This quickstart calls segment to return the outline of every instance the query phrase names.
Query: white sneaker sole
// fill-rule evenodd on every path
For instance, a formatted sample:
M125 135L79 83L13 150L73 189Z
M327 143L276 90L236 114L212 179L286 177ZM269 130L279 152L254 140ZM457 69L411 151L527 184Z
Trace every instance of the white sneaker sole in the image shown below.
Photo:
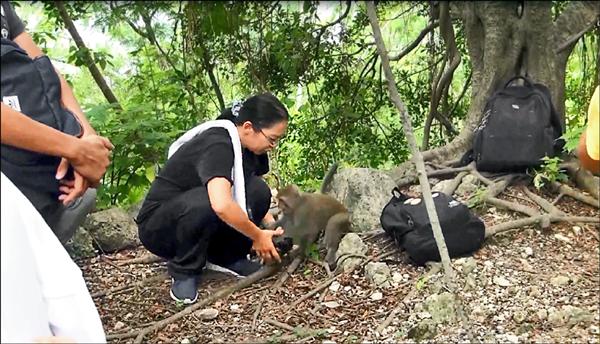
M226 268L209 262L207 261L205 265L205 269L230 274L234 276L239 278L243 278L244 276L241 275L232 270Z
M174 301L178 302L182 302L184 304L188 304L186 305L192 304L196 302L198 297L198 293L196 293L195 298L192 300L187 298L182 300L176 297L173 293L172 288L170 288L170 296ZM174 282L173 278L172 280L172 284Z

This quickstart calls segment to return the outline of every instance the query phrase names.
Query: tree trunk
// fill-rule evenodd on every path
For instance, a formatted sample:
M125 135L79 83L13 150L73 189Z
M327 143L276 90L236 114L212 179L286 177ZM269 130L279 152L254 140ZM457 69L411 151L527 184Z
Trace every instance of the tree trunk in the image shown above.
M479 123L486 100L493 92L511 77L518 74L526 75L534 81L545 85L550 89L554 105L561 116L564 125L565 80L566 64L579 35L587 29L591 29L600 14L600 2L569 2L557 19L553 21L552 2L451 2L451 16L460 18L464 26L468 51L472 67L472 87L470 107L461 132L449 144L423 152L423 158L427 161L439 163L460 158L471 146L473 131ZM397 183L407 177L407 173L414 175L414 171L406 171L407 165L403 164L388 172Z
M58 11L61 18L76 44L79 49L84 52L83 57L85 63L98 86L109 103L114 104L120 109L121 109L119 102L104 78L98 67L93 60L89 50L85 45L75 26L62 1L57 1L54 3Z

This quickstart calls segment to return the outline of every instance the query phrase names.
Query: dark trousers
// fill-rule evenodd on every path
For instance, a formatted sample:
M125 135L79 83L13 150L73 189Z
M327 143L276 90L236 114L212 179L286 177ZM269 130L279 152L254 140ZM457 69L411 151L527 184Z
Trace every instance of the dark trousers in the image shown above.
M168 260L167 266L171 277L181 277L200 274L207 260L219 265L226 265L245 257L250 251L253 242L247 237L222 221L211 208L206 187L200 186L186 191L166 201L161 202L142 222L138 224L140 240L149 251ZM259 225L270 207L271 193L269 188L262 178L253 176L246 181L245 189L249 215L253 223Z

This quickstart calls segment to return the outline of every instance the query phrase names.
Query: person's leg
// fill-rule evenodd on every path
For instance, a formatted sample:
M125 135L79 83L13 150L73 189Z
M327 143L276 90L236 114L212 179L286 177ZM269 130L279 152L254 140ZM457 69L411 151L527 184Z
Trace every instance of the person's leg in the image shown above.
M189 303L195 302L197 296L196 283L206 263L207 250L209 238L218 225L220 221L210 206L206 187L199 187L187 191L160 205L139 225L140 239L146 248L155 254L168 259L167 269L174 280L171 290L171 295L173 299Z
M252 241L243 234L222 222L221 223L210 238L208 250L208 260L212 263L224 267L229 267L239 261L246 261L246 257L252 246ZM270 208L271 192L268 186L262 178L254 176L247 181L245 189L248 208L248 214L252 222L258 226ZM256 270L256 265L249 267L243 267L230 269L239 274L247 275L250 270Z
M59 202L55 208L56 213L49 217L48 221L50 227L58 238L64 244L73 236L75 232L83 223L87 215L94 209L96 202L96 197L97 193L96 189L88 188L84 194L75 200L69 205L65 207Z

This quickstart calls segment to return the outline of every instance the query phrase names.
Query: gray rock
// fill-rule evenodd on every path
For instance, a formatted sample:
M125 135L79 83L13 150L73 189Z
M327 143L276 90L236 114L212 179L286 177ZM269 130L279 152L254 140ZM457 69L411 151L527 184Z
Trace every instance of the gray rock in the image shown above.
M441 192L449 185L453 183L453 179L447 179L449 180L445 180L441 181L433 186L431 190L431 192Z
M342 170L335 174L330 186L328 194L339 200L343 204L352 212L352 231L357 232L369 231L380 227L380 217L382 209L389 201L391 197L391 192L396 185L391 177L379 170L366 168L347 168Z
M97 252L93 244L93 240L90 234L83 228L79 227L74 234L74 236L64 245L67 251L73 259L89 258L97 255Z
M220 312L216 309L212 308L207 308L195 312L195 316L196 314L200 319L205 320L212 320L216 318Z
M474 193L478 188L479 183L478 179L474 176L470 174L465 176L455 192L455 194L461 197L465 197Z
M457 319L457 307L456 300L453 294L446 292L439 294L434 294L427 297L424 304L425 308L431 315L433 320L435 324L448 323L454 323Z
M563 313L564 313L567 320L567 325L572 326L580 324L586 326L592 323L594 319L594 315L588 311L584 309L575 306L565 305L562 309Z
M460 258L455 261L455 265L462 266L462 272L464 275L468 275L477 267L477 263L475 259L472 257L463 257L465 258Z
M391 286L390 280L391 274L389 267L385 263L379 262L371 262L366 265L365 270L365 276L370 282L374 284L378 287L387 288Z
M417 342L428 339L431 339L435 337L437 333L437 328L435 323L430 319L425 319L420 322L409 330L406 337L413 339Z
M137 246L140 244L138 237L138 229L132 217L125 211L119 208L113 208L94 213L88 216L83 226L89 233L94 238L95 242L103 252L114 252L125 248Z
M526 318L526 313L522 311L516 311L513 315L513 320L517 323L519 324L524 322Z
M341 241L339 245L338 249L336 253L336 259L338 263L338 267L342 269L342 271L347 272L353 269L359 265L362 259L353 257L343 258L344 256L359 255L365 255L368 249L366 245L359 236L355 233L349 233L344 236Z

